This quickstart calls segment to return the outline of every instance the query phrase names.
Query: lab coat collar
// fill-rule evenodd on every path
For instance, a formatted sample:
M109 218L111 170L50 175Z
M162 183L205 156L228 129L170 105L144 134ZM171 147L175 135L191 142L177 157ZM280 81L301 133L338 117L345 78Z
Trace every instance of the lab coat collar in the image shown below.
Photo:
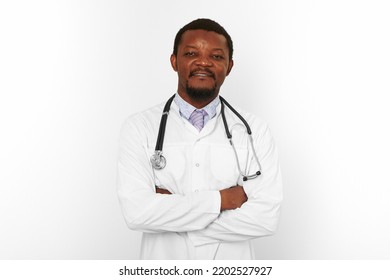
M188 120L189 120L191 115L197 108L192 105L184 100L177 92L174 99L174 102L178 105L180 113L180 115ZM204 107L200 109L203 109L207 114L207 122L211 119L216 115L216 109L220 102L219 95L208 104Z
M201 131L198 131L190 122L180 115L180 113L179 106L175 103L177 102L173 102L171 106L171 111L173 111L176 116L184 125L184 126L197 136L197 140L208 135L215 129L217 124L218 125L221 121L221 126L222 124L222 120L218 120L220 119L221 106L221 102L220 101L216 108L216 113L214 117L208 121Z

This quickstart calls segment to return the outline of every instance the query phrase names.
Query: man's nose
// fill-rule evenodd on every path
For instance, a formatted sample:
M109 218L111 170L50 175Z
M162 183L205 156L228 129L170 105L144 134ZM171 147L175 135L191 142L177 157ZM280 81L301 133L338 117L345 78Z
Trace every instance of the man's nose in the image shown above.
M209 57L205 56L201 56L195 61L197 62L195 62L197 66L210 67L213 65L212 62Z

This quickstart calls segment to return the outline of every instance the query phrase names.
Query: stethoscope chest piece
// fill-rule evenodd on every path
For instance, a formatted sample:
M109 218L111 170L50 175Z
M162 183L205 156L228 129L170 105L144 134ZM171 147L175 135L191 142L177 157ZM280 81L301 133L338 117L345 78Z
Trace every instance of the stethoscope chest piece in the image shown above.
M150 161L152 165L153 168L157 170L163 169L166 165L166 160L164 156L162 155L162 151L155 151L155 153L151 156Z

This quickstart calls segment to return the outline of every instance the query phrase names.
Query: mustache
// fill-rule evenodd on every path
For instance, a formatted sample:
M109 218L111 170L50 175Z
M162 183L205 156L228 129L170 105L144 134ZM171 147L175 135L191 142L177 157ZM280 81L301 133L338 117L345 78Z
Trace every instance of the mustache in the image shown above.
M211 77L215 79L215 74L210 69L206 68L202 69L203 68L199 68L195 69L191 71L189 76L191 77L200 72L201 73L206 73L210 75Z

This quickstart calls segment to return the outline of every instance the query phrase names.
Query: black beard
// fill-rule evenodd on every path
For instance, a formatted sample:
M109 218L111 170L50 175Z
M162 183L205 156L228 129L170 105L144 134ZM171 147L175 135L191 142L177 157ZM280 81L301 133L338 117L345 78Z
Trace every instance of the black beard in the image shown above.
M206 101L211 99L215 97L216 95L216 85L214 85L214 87L210 89L206 88L194 88L189 86L187 82L186 88L186 92L189 97L195 101Z

